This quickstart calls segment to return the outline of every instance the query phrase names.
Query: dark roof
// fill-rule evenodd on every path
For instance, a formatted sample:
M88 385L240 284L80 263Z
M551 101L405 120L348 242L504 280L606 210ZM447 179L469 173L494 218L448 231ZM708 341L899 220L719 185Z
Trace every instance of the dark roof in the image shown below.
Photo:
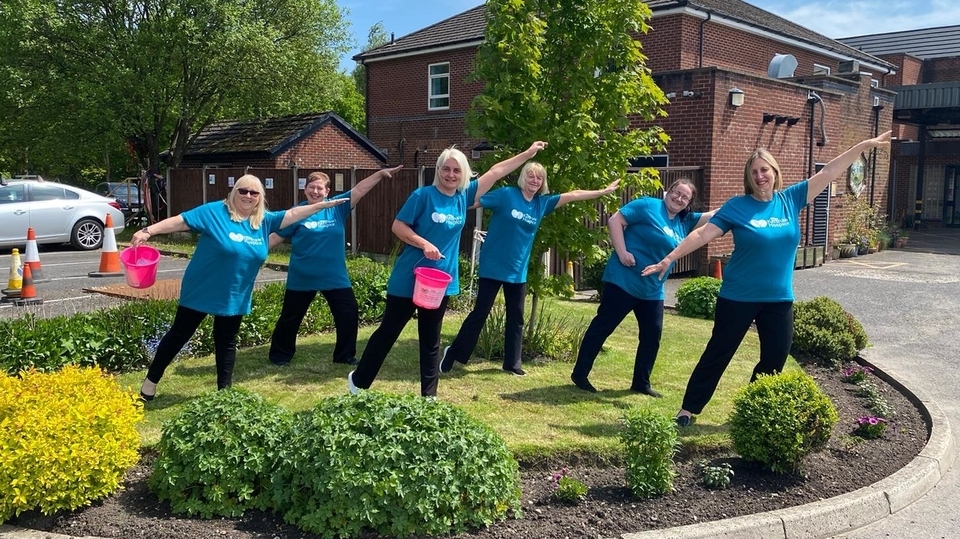
M659 12L676 8L699 9L765 31L831 51L842 56L892 68L896 66L864 52L822 35L740 0L648 0L647 3L653 11L654 20ZM483 41L486 24L486 10L484 4L397 39L390 43L354 56L353 60L362 61L404 53L411 53L460 44Z
M838 39L843 43L874 55L904 53L912 55L921 59L927 59L960 56L960 25L892 32L843 38Z
M223 120L212 123L200 131L185 153L184 158L197 157L226 156L240 154L255 154L271 158L277 156L327 124L334 125L382 161L386 161L386 155L368 139L335 113L329 111L321 113L307 113L280 117L245 120Z

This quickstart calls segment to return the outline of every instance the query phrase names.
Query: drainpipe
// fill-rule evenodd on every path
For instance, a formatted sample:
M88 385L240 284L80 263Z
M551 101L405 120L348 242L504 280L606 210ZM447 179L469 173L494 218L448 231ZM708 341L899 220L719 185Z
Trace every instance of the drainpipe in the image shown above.
M872 207L874 204L874 199L876 175L876 158L877 152L876 148L873 148L871 158L871 184L869 201ZM879 127L879 116L880 112L883 108L883 105L877 105L873 106L874 118L874 122L873 137L877 137L879 133L878 131Z
M703 67L704 46L704 25L711 20L712 16L712 11L706 11L707 18L700 22L699 29L699 52L698 67L701 68Z

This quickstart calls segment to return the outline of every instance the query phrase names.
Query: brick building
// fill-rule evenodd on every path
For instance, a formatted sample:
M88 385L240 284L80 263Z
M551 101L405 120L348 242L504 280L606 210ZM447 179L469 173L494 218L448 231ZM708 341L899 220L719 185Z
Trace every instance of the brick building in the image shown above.
M812 175L816 169L853 144L891 127L896 92L882 84L897 72L897 65L821 35L739 0L648 0L653 13L652 30L640 38L655 80L672 101L665 108L669 115L658 122L672 138L665 156L648 156L671 167L699 167L702 179L701 197L709 208L717 207L733 195L742 194L743 164L757 146L767 147L778 159L787 185ZM365 65L367 73L367 133L371 140L388 154L390 161L410 166L431 165L441 150L453 144L466 149L480 149L485 142L465 134L465 115L474 96L482 90L482 83L467 80L485 31L485 9L482 5L353 57ZM842 177L803 216L804 244L830 246L843 235L843 195L849 191ZM889 156L884 152L865 157L867 187L882 207L887 205ZM733 241L725 238L711 243L700 253L701 270L710 256L729 253Z

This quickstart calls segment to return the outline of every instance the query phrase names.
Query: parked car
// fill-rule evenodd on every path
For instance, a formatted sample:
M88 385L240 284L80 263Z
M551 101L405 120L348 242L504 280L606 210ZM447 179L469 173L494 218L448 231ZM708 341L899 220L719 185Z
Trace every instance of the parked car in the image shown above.
M50 181L17 179L0 181L0 247L5 248L26 246L27 228L33 227L38 244L71 243L75 248L85 250L99 249L103 242L106 217L109 213L113 221L115 234L124 230L124 216L117 201L80 188Z
M94 190L98 194L107 197L115 198L120 205L121 210L126 218L128 219L140 212L143 205L143 197L138 185L139 178L130 178L121 182L103 182L97 185Z

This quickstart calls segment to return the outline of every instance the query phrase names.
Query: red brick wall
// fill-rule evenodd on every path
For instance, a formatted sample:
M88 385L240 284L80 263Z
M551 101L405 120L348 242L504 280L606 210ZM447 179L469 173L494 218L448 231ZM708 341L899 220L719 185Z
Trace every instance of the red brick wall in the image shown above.
M357 166L359 168L380 168L382 163L364 147L355 140L333 125L327 124L301 141L293 147L277 156L273 166L280 168L295 165L301 168L307 167L316 168L332 168Z
M946 82L951 82L960 80L960 57L952 57L948 58L939 58L926 60L923 64L923 82L927 83Z

